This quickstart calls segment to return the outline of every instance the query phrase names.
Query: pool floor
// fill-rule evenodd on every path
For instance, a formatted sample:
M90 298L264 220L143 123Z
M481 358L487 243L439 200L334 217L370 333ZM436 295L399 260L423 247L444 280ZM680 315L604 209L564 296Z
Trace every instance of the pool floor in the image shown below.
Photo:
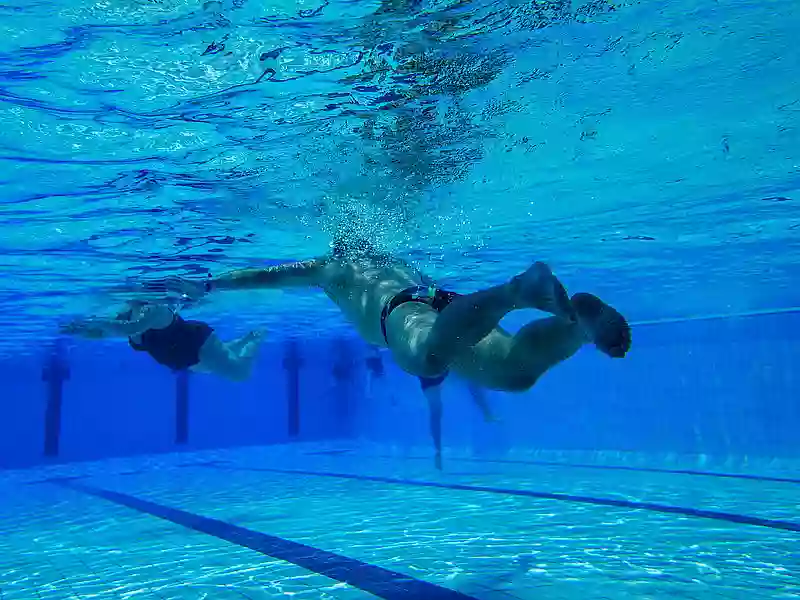
M394 456L375 447L354 448L299 444L58 466L0 474L0 596L2 600L65 599L258 600L267 598L485 600L715 599L800 598L800 478L679 469L619 468L585 463L465 458L449 460L441 474L425 456Z

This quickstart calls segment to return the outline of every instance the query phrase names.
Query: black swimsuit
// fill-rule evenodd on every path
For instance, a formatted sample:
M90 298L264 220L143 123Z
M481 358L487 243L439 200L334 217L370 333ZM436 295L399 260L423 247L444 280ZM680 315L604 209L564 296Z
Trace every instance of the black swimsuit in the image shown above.
M429 305L438 312L443 311L459 294L439 289L432 286L419 285L402 291L389 300L384 307L381 316L381 328L384 339L388 342L386 327L386 320L394 309L408 302L416 302ZM440 384L447 378L448 370L434 378L419 377L420 382L423 390Z
M199 353L200 349L213 332L213 328L201 321L187 321L175 314L172 323L167 327L159 329L150 329L141 334L139 343L129 337L129 343L133 350L147 352L157 362L175 371L183 371L199 363Z

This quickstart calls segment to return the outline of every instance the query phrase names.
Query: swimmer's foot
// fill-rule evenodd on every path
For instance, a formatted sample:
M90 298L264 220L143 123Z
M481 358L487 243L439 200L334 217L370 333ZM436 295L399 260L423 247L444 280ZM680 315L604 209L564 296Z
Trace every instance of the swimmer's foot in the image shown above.
M571 303L577 313L579 321L585 330L588 338L593 342L600 351L613 358L623 358L631 347L631 329L624 317L616 310L603 302L596 296L586 293L577 293L571 298Z
M571 320L576 320L576 314L565 288L555 276L547 265L541 262L535 262L528 270L512 279L511 284L517 299L516 303L518 308L534 308L561 317Z
M255 330L250 332L245 336L248 342L255 342L260 343L265 336L265 332Z
M265 336L265 332L254 330L249 332L243 336L238 340L238 344L242 346L256 345L260 344Z
M258 331L251 331L239 340L234 342L235 346L230 348L243 359L253 359L257 354L264 337L264 332Z

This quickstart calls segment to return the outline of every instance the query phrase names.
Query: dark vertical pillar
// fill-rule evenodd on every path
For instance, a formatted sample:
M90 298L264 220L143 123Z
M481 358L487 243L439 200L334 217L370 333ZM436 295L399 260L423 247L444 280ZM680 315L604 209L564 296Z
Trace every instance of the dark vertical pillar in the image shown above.
M61 419L63 400L63 384L70 378L70 371L63 340L57 340L45 360L42 371L42 378L46 386L46 402L44 430L44 457L58 457L60 448Z
M388 394L389 400L389 404L394 407L397 403L397 398L392 389L382 384L381 389L375 389L379 382L383 382L385 375L385 366L381 350L378 347L372 346L365 359L364 364L366 372L366 384L361 399L370 402L374 399L375 394L379 392Z
M300 432L300 368L302 364L300 353L299 343L294 340L290 340L285 345L285 352L283 364L287 377L287 396L288 412L287 429L289 437L294 438L298 437Z
M184 445L188 443L189 404L190 390L190 373L187 369L176 374L176 419L175 442L178 445Z
M381 353L377 348L373 348L370 354L365 359L365 365L371 377L375 379L382 379L385 374L385 369Z
M353 354L355 348L346 340L338 339L333 341L332 356L336 357L332 370L334 382L334 404L338 428L337 434L348 436L352 433L352 419L351 400L355 367Z

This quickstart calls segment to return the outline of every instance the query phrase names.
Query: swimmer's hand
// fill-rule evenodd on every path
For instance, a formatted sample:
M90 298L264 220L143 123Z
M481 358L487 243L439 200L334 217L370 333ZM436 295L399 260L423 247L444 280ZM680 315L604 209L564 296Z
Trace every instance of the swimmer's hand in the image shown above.
M91 322L77 320L60 326L60 332L69 335L74 335L90 339L100 339L105 337L104 331L100 328L91 324Z
M442 471L442 457L441 453L437 452L435 456L435 466L437 470Z
M144 282L142 285L144 289L151 292L164 293L172 293L181 296L185 296L192 300L197 300L203 297L206 292L206 281L176 276L168 276L166 278Z

